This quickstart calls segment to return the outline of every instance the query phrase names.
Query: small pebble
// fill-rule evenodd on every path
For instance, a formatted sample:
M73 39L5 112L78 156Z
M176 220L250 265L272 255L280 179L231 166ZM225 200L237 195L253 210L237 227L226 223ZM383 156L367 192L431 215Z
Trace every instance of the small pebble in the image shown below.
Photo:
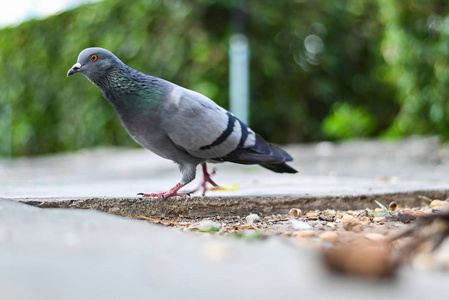
M252 223L260 221L260 217L256 214L251 214L247 216L246 217L245 219L247 223Z
M297 208L293 208L289 210L288 216L291 218L298 218L302 213L303 212L299 209Z
M334 231L327 231L325 232L324 232L318 237L323 241L331 243L334 243L338 241L338 234Z
M440 207L446 205L448 205L448 202L440 200L434 200L430 203L430 207Z
M213 220L202 220L202 221L195 223L189 226L188 229L192 230L196 230L204 232L214 231L218 231L220 230L222 226L220 223L212 221Z
M351 231L358 233L358 232L362 232L365 228L365 226L361 225L354 225L351 229Z
M347 231L351 231L354 227L355 226L354 223L350 222L345 223L343 224L343 228Z
M355 224L356 225L362 224L360 223L362 222L358 219L348 214L346 214L340 219L342 220L340 220L342 224L351 223Z
M309 220L318 220L319 216L319 212L307 212L305 217Z
M311 237L315 236L315 232L311 230L302 230L298 231L295 231L292 235L296 237Z
M289 220L295 230L307 230L312 228L312 226L308 223L303 221L299 221L295 219L291 219Z
M315 220L317 221L310 221L306 222L311 226L314 227L319 226L323 226L327 224L327 222L325 221Z
M386 220L385 217L374 217L373 220L374 223L378 223L382 224L385 223Z
M360 218L360 222L362 225L366 225L371 224L371 219L368 217L362 217Z
M327 222L326 225L327 226L331 228L334 228L338 225L334 222Z
M388 182L392 179L388 176L383 175L375 177L375 180L378 181L384 182Z
M375 242L378 241L384 241L386 239L384 235L377 233L368 233L364 235L365 237L366 238L370 240Z

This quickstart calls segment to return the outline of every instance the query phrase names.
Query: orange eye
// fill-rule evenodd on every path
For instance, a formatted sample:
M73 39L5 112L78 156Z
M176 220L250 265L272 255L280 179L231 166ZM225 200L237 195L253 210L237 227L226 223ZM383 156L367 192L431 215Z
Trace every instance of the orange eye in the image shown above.
M92 60L90 61L95 61L99 58L98 57L96 54L92 54L94 55L91 55L90 59Z

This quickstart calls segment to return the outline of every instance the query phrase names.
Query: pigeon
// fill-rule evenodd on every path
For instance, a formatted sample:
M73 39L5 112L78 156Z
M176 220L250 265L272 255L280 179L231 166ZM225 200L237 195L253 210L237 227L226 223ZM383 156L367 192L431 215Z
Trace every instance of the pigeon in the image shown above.
M111 52L103 48L94 47L85 49L80 52L76 63L68 70L67 77L80 72L97 86L116 111L123 125L132 138L143 147L166 159L171 160L177 164L182 174L181 181L168 191L161 193L139 193L144 197L159 197L166 198L176 196L186 197L191 193L180 193L180 189L195 179L197 166L202 165L203 177L202 182L192 193L202 189L202 195L205 195L207 183L218 186L211 178L212 174L208 173L206 163L230 162L240 164L257 164L276 173L297 173L297 171L286 163L294 159L284 150L267 142L234 115L218 105L208 97L165 80L142 73L126 65Z

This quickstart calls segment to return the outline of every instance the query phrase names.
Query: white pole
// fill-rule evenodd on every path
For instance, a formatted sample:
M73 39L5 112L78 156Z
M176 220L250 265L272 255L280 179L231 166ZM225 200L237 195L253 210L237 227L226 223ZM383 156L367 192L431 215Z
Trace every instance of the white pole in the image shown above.
M230 111L245 123L249 125L249 58L250 52L246 36L242 34L234 34L230 40L230 47L229 51L230 61Z

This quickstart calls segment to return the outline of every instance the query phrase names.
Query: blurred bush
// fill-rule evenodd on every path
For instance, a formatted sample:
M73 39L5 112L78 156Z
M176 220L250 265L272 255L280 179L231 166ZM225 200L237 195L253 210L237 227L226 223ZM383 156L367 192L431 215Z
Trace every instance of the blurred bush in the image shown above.
M135 145L120 124L114 112L97 88L80 75L66 79L66 72L75 62L80 49L98 45L112 51L127 64L140 71L163 78L205 94L226 108L228 97L228 40L232 32L231 13L235 5L241 5L247 16L247 32L251 47L251 126L272 142L283 143L382 135L397 136L408 134L438 134L448 139L449 106L445 104L448 92L449 19L445 2L433 0L359 0L235 1L205 0L191 1L169 0L141 0L131 1L106 0L86 5L43 20L32 20L15 27L0 29L0 155L32 155L104 145Z
M395 99L400 106L400 110L393 123L388 129L387 136L399 136L411 134L439 134L444 140L449 140L449 5L448 1L424 0L419 1L407 0L381 0L380 18L385 23L384 36L380 48L387 64L383 72L387 81L396 88Z

